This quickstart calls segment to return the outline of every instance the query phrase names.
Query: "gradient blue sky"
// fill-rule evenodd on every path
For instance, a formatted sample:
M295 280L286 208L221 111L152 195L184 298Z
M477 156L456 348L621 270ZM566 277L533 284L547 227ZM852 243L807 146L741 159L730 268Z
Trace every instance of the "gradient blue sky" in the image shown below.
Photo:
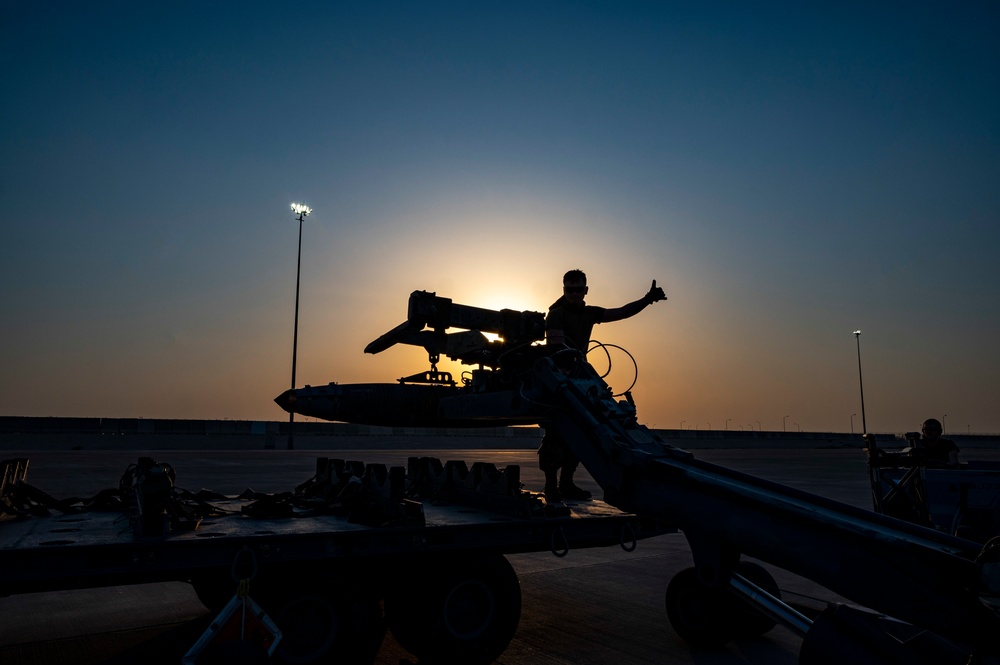
M0 3L0 401L2 415L283 419L273 399L290 381L297 230L290 202L313 206L304 230L297 383L386 381L427 368L422 350L399 348L365 357L364 345L404 319L409 291L423 288L471 305L543 311L559 294L561 273L579 266L591 277L590 303L615 307L642 295L654 277L671 298L628 321L596 327L595 338L627 347L640 364L635 392L641 421L660 428L849 430L862 428L855 329L860 329L868 430L901 433L936 415L951 432L1000 432L1000 11L996 3L242 2L4 2ZM631 382L630 364L617 358L611 385Z

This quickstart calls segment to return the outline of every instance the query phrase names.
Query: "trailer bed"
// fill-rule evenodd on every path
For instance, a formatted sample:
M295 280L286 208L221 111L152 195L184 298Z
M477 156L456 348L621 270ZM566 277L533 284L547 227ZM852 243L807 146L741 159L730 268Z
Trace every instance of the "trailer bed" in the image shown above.
M245 510L261 497L242 498L232 496L209 501L220 513L201 519L185 530L170 530L161 535L145 536L137 533L135 509L119 512L93 510L9 519L0 523L0 595L164 581L187 580L204 572L229 568L240 551L250 548L261 566L276 567L319 562L373 561L400 556L411 558L449 554L551 552L561 554L570 549L618 544L628 547L639 538L665 533L599 500L546 506L537 495L521 491L512 496L487 483L485 475L477 480L470 478L443 498L404 499L410 517L384 526L356 522L356 514L315 514L315 509L289 508L287 517L250 517ZM516 468L502 470L509 482L498 482L502 490L517 480ZM397 499L387 480L378 488L392 504Z

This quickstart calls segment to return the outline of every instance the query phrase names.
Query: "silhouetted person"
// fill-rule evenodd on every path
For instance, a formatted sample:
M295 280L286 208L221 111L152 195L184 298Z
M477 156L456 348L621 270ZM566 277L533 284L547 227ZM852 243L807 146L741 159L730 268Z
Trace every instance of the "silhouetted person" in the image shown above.
M640 299L617 308L609 309L585 304L585 299L588 292L587 279L583 271L576 269L566 272L563 278L563 296L550 306L546 321L546 344L555 345L562 344L578 350L585 355L589 347L593 325L622 320L636 315L651 303L667 299L664 291L653 281L650 290ZM576 486L572 477L580 462L560 436L547 429L538 452L540 469L545 473L544 493L549 500L558 501L564 498L572 500L586 500L591 498L591 493Z
M943 430L942 424L934 418L925 420L921 428L922 435L920 442L923 457L929 466L942 466L958 468L959 464L958 454L960 450L953 441L941 437Z

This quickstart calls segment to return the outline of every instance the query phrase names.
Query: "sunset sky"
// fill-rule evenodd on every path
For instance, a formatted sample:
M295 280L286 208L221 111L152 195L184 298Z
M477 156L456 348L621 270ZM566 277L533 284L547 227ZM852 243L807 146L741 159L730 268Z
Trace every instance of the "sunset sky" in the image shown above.
M408 294L418 288L480 307L543 311L560 293L562 273L573 267L588 272L591 304L617 306L642 296L654 278L670 297L633 319L595 327L595 339L627 348L639 365L635 394L641 422L661 428L862 431L856 329L860 335L867 430L881 432L915 431L926 417L944 418L947 432L1000 432L1000 5L994 2L864 3L540 2L57 2L4 0L0 13L0 415L286 419L273 400L290 383L298 224L288 206L299 201L314 208L304 225L297 384L387 382L429 368L423 350L405 347L365 356L364 345L405 319ZM615 355L612 387L631 383L631 362Z

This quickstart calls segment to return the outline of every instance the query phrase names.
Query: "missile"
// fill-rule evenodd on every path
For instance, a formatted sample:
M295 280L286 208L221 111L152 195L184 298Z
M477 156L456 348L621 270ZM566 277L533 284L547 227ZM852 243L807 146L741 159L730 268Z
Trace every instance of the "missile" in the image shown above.
M396 427L491 427L538 423L544 406L518 378L521 372L551 349L534 344L544 338L544 315L538 312L506 310L494 311L457 304L432 292L413 291L408 302L407 320L367 345L365 353L378 354L398 344L421 346L428 352L431 370L398 379L399 383L331 384L289 389L274 399L285 411L330 421ZM463 364L480 366L463 385L456 385L449 372L437 372L436 363L442 354ZM499 340L489 340L483 332L498 334ZM445 333L451 327L462 328L461 332Z
M287 390L274 400L284 411L329 421L393 427L446 427L467 428L533 424L539 422L539 418L533 411L530 401L524 400L518 391L508 390L485 393L474 393L469 388L449 385L389 384L384 383L344 384L331 383L324 386L308 386Z

